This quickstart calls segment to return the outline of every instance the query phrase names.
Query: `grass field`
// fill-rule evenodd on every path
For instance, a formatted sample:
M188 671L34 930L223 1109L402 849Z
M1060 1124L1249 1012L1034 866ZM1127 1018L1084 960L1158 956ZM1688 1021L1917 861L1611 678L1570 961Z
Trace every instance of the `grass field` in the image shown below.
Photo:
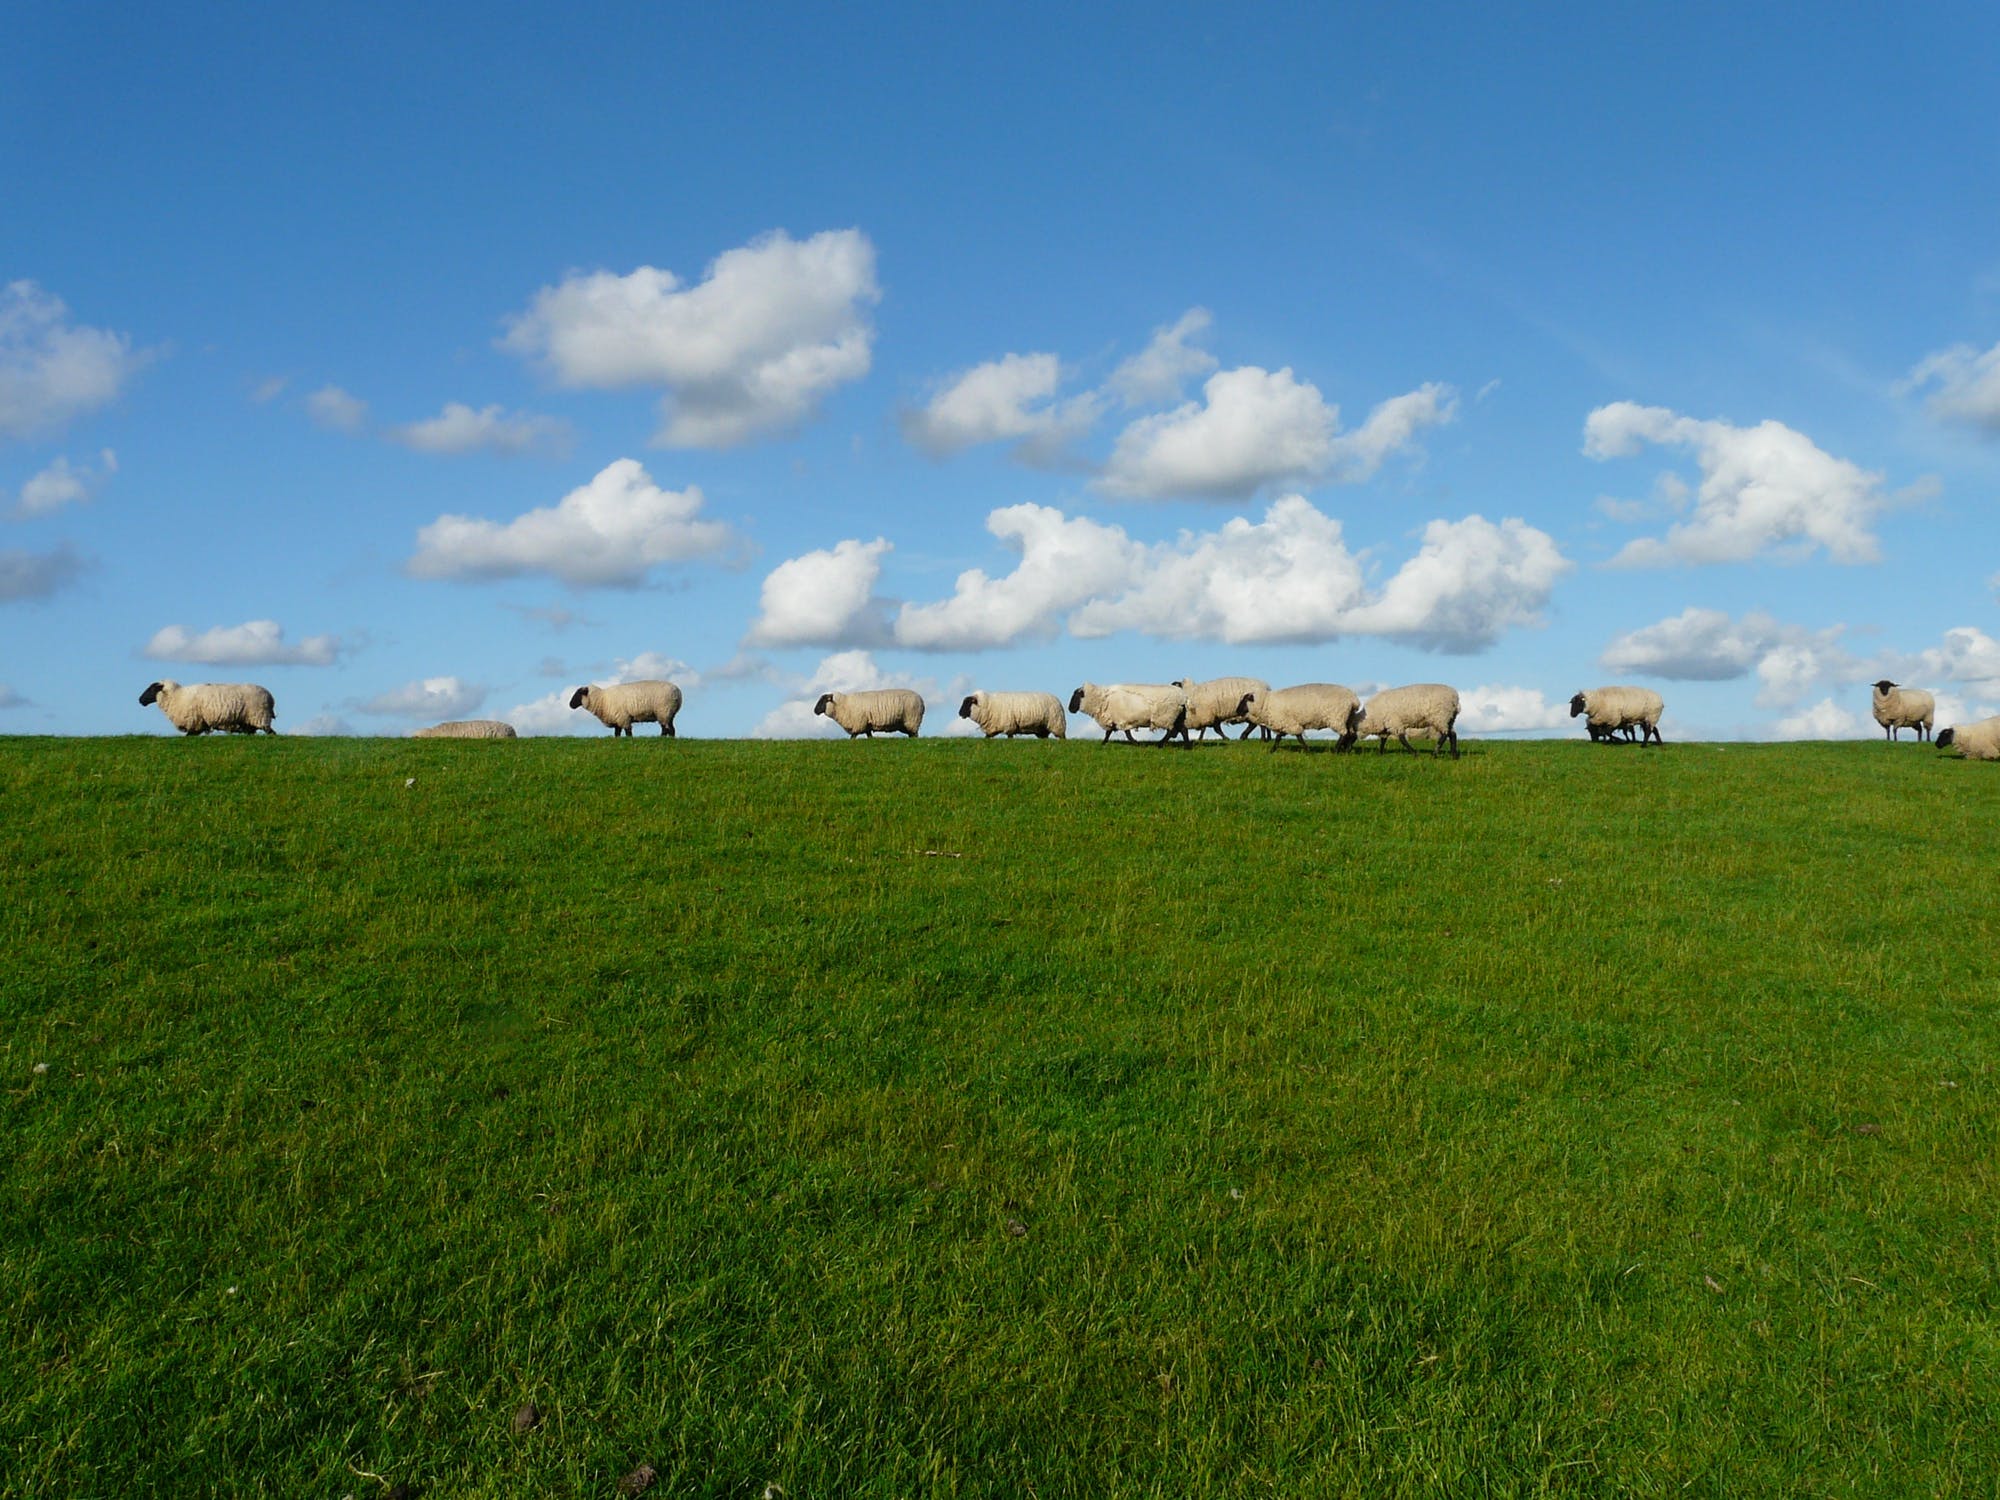
M1622 747L1467 742L1464 759L958 742L663 743L0 740L0 1492L24 1495L608 1496L642 1463L671 1497L1387 1495L1989 1495L2000 1472L1996 1060L2000 1053L2000 772L1904 744Z

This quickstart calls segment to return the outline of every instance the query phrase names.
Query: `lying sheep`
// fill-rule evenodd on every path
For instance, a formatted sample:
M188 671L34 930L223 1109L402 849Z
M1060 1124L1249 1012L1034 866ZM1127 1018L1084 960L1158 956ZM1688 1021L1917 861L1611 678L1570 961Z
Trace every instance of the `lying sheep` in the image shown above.
M1885 735L1893 741L1898 738L1898 729L1911 726L1917 730L1920 743L1930 738L1935 715L1934 695L1924 690L1900 687L1886 679L1873 684L1872 711L1875 721L1885 729Z
M1224 726L1231 724L1245 725L1241 738L1247 738L1256 726L1243 716L1240 706L1246 694L1269 691L1269 684L1260 679L1241 677L1224 677L1205 681L1178 679L1172 685L1186 692L1188 703L1187 729L1203 739L1210 728L1215 728L1219 738L1226 738Z
M1185 691L1176 685L1126 684L1099 685L1087 681L1073 692L1067 709L1071 713L1083 712L1093 718L1105 731L1103 743L1108 742L1113 732L1123 731L1128 741L1134 741L1133 729L1154 728L1166 731L1157 743L1164 745L1178 732L1188 749L1193 744L1187 733L1188 702Z
M1388 739L1393 734L1407 750L1413 749L1407 736L1412 732L1428 732L1434 737L1434 757L1448 745L1453 758L1458 758L1458 739L1454 726L1461 707L1457 690L1442 684L1416 684L1387 689L1374 695L1366 704L1355 731L1358 738L1379 737L1378 753L1386 750Z
M614 737L633 736L635 723L652 722L659 724L662 737L676 737L674 721L684 701L681 689L669 680L641 680L606 686L585 685L576 689L569 701L570 709L586 709L613 731Z
M416 730L412 733L412 738L509 739L517 737L515 727L503 721L489 720L451 721Z
M1008 692L976 691L962 700L958 717L970 720L989 738L1003 734L1010 738L1020 734L1033 734L1039 738L1066 739L1066 717L1061 702L1051 693L1030 691Z
M1267 688L1247 693L1239 702L1238 710L1251 725L1271 731L1273 752L1286 736L1297 736L1303 749L1307 730L1337 730L1336 748L1344 752L1353 746L1362 712L1359 698L1352 690L1339 684L1313 683L1272 690Z
M1664 709L1663 698L1653 690L1630 686L1609 686L1577 692L1570 701L1570 717L1587 716L1586 726L1592 741L1614 739L1621 730L1629 741L1635 728L1640 731L1640 743L1663 743L1658 726Z
M2000 760L2000 716L1993 716L1968 725L1949 727L1937 733L1934 744L1940 749L1957 748L1964 759L1989 761Z
M824 693L817 702L813 713L830 717L852 738L858 735L872 736L875 731L902 732L911 737L917 736L925 711L924 700L914 691L905 687L846 693Z
M213 732L252 734L261 731L274 735L275 705L271 692L257 684L205 683L182 685L169 679L152 682L138 700L143 707L157 702L172 724L186 735L193 736Z

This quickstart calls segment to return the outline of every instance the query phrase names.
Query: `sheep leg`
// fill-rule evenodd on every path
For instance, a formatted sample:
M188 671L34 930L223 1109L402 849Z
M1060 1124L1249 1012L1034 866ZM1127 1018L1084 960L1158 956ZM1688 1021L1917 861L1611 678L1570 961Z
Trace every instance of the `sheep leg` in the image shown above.
M1397 738L1405 750L1414 753L1414 749L1409 740L1406 732L1400 731L1397 734ZM1386 738L1384 744L1386 749Z

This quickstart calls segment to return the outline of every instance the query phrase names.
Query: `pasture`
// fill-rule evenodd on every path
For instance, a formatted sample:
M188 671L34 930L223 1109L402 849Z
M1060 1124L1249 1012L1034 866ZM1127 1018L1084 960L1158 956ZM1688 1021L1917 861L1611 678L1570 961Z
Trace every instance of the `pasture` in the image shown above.
M611 1496L643 1464L668 1496L1986 1495L2000 1466L1996 1227L2000 772L1907 744L1595 746L1465 740L1464 759L962 742L0 740L0 1490L19 1495Z

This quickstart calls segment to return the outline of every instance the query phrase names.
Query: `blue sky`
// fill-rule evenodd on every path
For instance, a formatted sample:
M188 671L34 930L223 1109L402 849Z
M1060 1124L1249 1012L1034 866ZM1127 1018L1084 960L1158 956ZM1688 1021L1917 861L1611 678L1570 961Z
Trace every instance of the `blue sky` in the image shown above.
M1528 22L1476 8L1008 7L972 19L913 8L834 16L825 7L341 10L68 6L18 16L0 60L0 732L167 732L136 697L150 679L263 681L277 694L280 727L397 734L446 716L505 716L528 732L605 732L562 704L576 683L668 673L686 689L686 734L824 731L807 710L821 687L918 684L943 728L963 691L1245 673L1280 683L1450 681L1466 696L1468 733L1566 732L1569 693L1611 680L1659 687L1671 735L1725 738L1868 734L1866 682L1885 674L1938 692L1942 721L2000 711L2000 112L2000 16L1970 4L1874 16L1810 7L1543 8Z

